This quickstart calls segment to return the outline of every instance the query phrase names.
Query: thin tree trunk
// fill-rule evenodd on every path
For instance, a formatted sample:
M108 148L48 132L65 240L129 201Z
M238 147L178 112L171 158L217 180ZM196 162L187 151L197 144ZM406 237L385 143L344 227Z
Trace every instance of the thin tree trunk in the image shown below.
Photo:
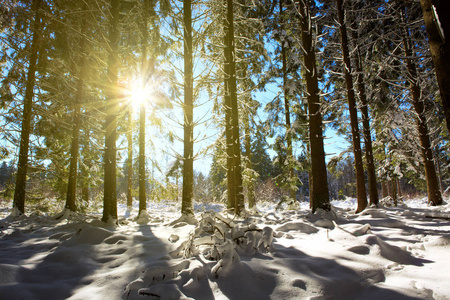
M284 44L284 40L280 40L281 48L282 62L283 84L284 105L285 111L285 120L286 136L287 156L289 172L289 193L291 199L296 200L296 190L292 185L296 184L294 167L292 166L294 158L293 159L292 138L291 125L290 114L290 103L287 88L287 64L286 49ZM283 17L283 11L282 0L279 1L280 16ZM283 32L283 26L281 23L281 29Z
M410 87L411 99L413 103L414 109L417 115L417 123L422 153L422 157L424 162L428 196L428 202L433 205L441 205L443 202L436 171L431 145L425 112L425 107L423 101L420 96L421 92L417 78L418 78L416 66L411 58L414 56L409 35L407 28L403 28L403 43Z
M87 168L86 173L82 175L82 187L81 196L83 201L87 203L88 203L89 199L89 180L88 175L90 168ZM86 129L85 136L84 147L83 151L84 153L83 162L86 166L91 164L91 162L85 157L88 155L89 151L90 131L89 129Z
M139 125L139 156L138 160L139 182L139 216L142 211L146 211L147 207L146 194L147 196L146 189L146 183L145 160L146 155L145 152L145 138L146 112L145 105L141 104L140 108Z
M370 124L370 119L368 107L368 103L366 93L363 69L361 61L361 56L358 45L355 52L356 57L355 62L356 62L357 82L357 86L361 103L360 110L361 110L363 125L363 132L365 148L365 155L367 168L368 180L369 193L370 205L377 205L379 201L378 195L376 174L374 162L372 142ZM355 29L352 30L354 40L357 41L357 34Z
M246 164L246 168L250 170L252 170L252 164L251 160L252 156L251 151L250 126L248 118L246 118L245 127L245 142ZM255 205L255 190L254 185L253 178L250 178L249 181L247 188L247 196L249 209L252 209Z
M386 198L389 194L388 187L386 181L384 181L381 183L382 197L382 198Z
M106 92L106 101L105 134L104 175L104 204L102 221L107 222L112 219L117 220L117 206L116 183L116 165L117 113L118 109L117 104L118 97L117 86L119 63L118 53L119 39L119 12L120 0L111 0L110 16L111 14L108 48L109 49L107 78L108 82L108 86Z
M436 154L436 163L437 171L439 182L439 183L441 194L443 193L443 178L441 166L440 159L440 150L438 149L437 148L435 152Z
M337 7L339 24L341 36L341 44L344 63L344 72L347 91L349 110L352 132L356 176L357 194L358 207L357 208L356 213L363 211L367 205L367 198L365 184L363 163L362 160L362 153L360 143L360 138L357 113L356 101L353 84L352 70L348 45L348 39L343 6L343 0L337 0Z
M309 126L311 158L310 177L310 201L313 214L318 209L331 210L329 198L329 194L323 137L322 127L323 125L321 111L321 107L318 84L315 49L311 28L310 4L310 0L300 0L298 3L301 20L302 42L303 48L305 52L304 55L306 90L309 113Z
M396 181L397 189L398 198L401 199L403 197L402 192L400 185L400 181L397 177Z
M231 117L233 153L233 163L235 194L235 214L240 215L245 208L244 201L242 177L240 140L239 127L239 117L237 95L235 56L234 39L234 23L233 4L233 0L227 0L227 16L225 24L225 30L227 37L225 45L225 64L228 64L228 69L229 73L225 75L228 80L228 86L231 108Z
M449 17L450 13L450 7L447 0L420 0L427 32L438 84L443 105L445 118L446 118L447 129L450 133L450 21Z
M392 200L393 198L394 206L396 206L397 208L398 202L397 185L396 179L392 179L391 181L390 179L391 194Z
M71 156L70 161L69 172L68 187L65 208L71 211L77 211L76 202L77 174L78 159L79 149L79 134L81 119L81 101L83 85L83 80L81 76L77 81L76 106L74 112L72 134L71 147L70 152ZM80 65L83 66L83 64Z
M184 150L183 173L182 209L181 210L182 215L193 215L193 186L194 182L193 165L193 126L193 73L192 30L192 20L191 1L187 0L183 2L184 20L184 84Z
M82 19L81 29L83 34L80 38L80 51L81 55L78 67L78 72L77 88L75 98L75 104L73 120L72 135L70 154L71 154L69 170L68 188L67 191L65 208L71 211L77 211L76 200L77 179L78 173L77 166L78 168L79 146L79 139L81 120L81 106L83 95L84 75L86 52L85 39L84 35L86 26L86 22Z
M133 161L132 163L133 155L133 147L132 143L133 143L132 139L133 131L132 109L132 106L128 107L128 120L127 141L127 195L127 207L132 207L132 189L133 167Z
M141 103L140 107L139 116L139 149L138 160L139 202L139 216L142 212L147 210L147 202L146 179L146 153L145 149L146 119L146 111L145 104ZM141 25L141 36L142 40L141 44L142 50L141 73L142 73L141 84L141 88L145 87L148 76L150 68L147 61L148 35L147 29L149 5L148 1L144 1L144 8L143 17Z
M176 202L178 202L179 198L179 177L177 174L176 179Z
M32 110L34 93L35 80L37 65L38 50L40 41L41 21L40 7L42 0L34 0L32 4L32 8L35 14L31 47L31 52L26 85L23 109L23 114L20 144L19 155L16 178L15 190L13 203L13 207L23 214L25 213L25 206L26 182L28 162L29 138L31 131Z

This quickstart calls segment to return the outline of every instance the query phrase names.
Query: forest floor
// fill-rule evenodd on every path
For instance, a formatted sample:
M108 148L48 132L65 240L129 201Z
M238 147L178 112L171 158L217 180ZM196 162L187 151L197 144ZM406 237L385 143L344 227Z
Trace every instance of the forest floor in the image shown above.
M359 214L353 213L356 206L354 198L344 201L333 201L333 212L311 215L308 203L301 203L297 208L275 211L276 203L260 203L256 212L250 213L244 218L236 219L225 211L222 204L196 204L196 223L191 219L179 219L180 204L170 202L148 203L148 213L137 218L137 202L131 210L119 205L119 225L100 222L101 212L85 214L64 213L59 219L45 214L12 217L4 205L0 209L0 299L254 299L450 299L450 203L437 207L427 207L425 198L408 200L396 207L369 208Z

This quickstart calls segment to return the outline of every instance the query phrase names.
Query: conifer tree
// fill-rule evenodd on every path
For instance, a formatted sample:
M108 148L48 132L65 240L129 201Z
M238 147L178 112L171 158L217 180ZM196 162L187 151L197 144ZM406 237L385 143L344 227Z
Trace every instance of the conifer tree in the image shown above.
M234 185L235 193L235 197L234 208L237 215L241 214L245 208L244 204L244 200L242 180L241 155L240 140L239 116L237 94L235 50L234 23L234 19L233 0L227 0L226 3L227 11L226 9L225 30L225 47L224 51L225 57L225 72L226 88L225 93L226 97L229 97L229 104L231 111L229 114L230 119L225 122L229 122L230 129L226 134L232 134L231 145L227 145L227 147L231 147L230 152L233 159L233 180L230 181L230 184Z
M313 30L310 10L311 4L311 0L300 0L296 3L298 6L298 11L300 18L300 24L302 40L302 45L305 71L306 91L306 96L308 104L309 115L309 128L311 157L310 178L310 203L313 214L318 209L331 210L329 195L323 136L323 121L321 109L321 102L319 92L317 68L316 55L316 51L313 34Z
M184 105L183 109L184 113L184 132L183 177L182 204L181 212L182 214L188 216L194 214L193 207L193 196L194 174L193 168L194 152L193 145L194 141L193 132L194 128L193 111L194 106L193 81L193 60L192 15L192 5L191 0L183 1L183 25L184 47Z
M24 99L21 134L20 141L19 158L17 168L15 191L14 195L13 208L18 210L19 213L24 214L25 212L25 192L27 177L28 153L31 130L31 122L33 114L32 110L35 84L36 69L40 44L41 18L41 8L42 0L33 0L32 5L32 10L34 13L34 19L32 33L32 37L29 64L27 75L26 87Z
M450 21L448 17L450 14L450 8L447 0L420 0L420 2L426 27L431 53L433 60L437 79L440 91L441 100L443 105L445 118L447 125L447 129L450 133L450 44L449 40L450 34Z
M420 142L422 153L422 157L425 169L425 175L427 184L428 202L433 205L441 205L443 202L433 156L433 150L431 145L429 132L426 115L426 109L424 105L423 99L421 99L421 88L418 82L418 76L417 68L413 60L415 56L415 53L413 49L414 46L410 38L409 30L404 23L402 29L402 40L404 51L406 67L408 73L407 77L409 83L411 100L417 117L417 124ZM398 8L402 23L405 22L405 8L400 4Z
M358 206L355 212L361 212L367 205L367 198L365 184L363 163L362 160L362 152L360 144L360 138L358 121L356 100L353 83L352 69L349 49L349 45L345 15L343 4L343 0L337 0L336 2L337 6L338 18L341 37L341 43L344 65L344 72L347 91L348 108L350 116L353 141L353 148L355 160L357 191L357 196Z
M283 37L281 41L282 72L284 103L285 118L286 136L286 148L287 160L289 168L288 172L289 176L289 192L290 198L296 200L296 188L294 183L296 183L295 176L295 172L293 164L294 156L293 158L292 132L291 117L290 100L288 88L287 73L287 53L288 49L286 49L287 39L286 35L281 34ZM281 21L282 25L284 21L283 6L283 0L279 0L279 6ZM285 32L284 28L281 24L281 33Z
M79 147L79 139L81 123L81 112L84 89L85 72L86 66L85 67L86 57L86 37L85 39L87 23L86 22L86 17L83 13L80 24L79 49L80 56L78 60L77 80L76 91L74 102L75 102L73 113L73 122L71 143L70 152L70 164L68 184L65 208L71 211L77 211L76 198L78 169ZM86 5L82 8L86 11Z
M127 172L127 184L126 199L127 207L131 208L132 206L132 197L133 175L133 115L133 111L131 106L129 106L128 109L128 113L127 120L128 118L127 135L126 133L127 139L127 160L126 164Z
M360 108L362 116L363 131L365 150L365 156L367 171L369 193L370 205L377 205L379 201L376 175L374 162L372 141L369 108L369 104L367 97L365 77L363 67L361 49L360 45L361 41L359 32L357 27L361 25L359 20L363 20L364 16L356 17L354 15L351 24L351 34L355 48L354 53L354 57L356 76L358 94L360 102ZM353 4L351 8L356 10L357 6Z
M116 130L117 124L118 102L119 96L117 83L118 81L119 61L118 52L120 33L119 24L120 0L110 0L110 7L109 33L108 40L108 62L105 110L106 114L104 127L105 131L104 173L104 203L102 221L107 222L111 220L117 220L117 206L116 183L116 143L117 137Z

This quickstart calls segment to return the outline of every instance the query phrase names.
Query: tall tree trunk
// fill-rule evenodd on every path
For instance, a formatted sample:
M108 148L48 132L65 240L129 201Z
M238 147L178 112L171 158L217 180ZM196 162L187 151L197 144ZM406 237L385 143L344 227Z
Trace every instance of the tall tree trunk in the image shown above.
M317 71L316 62L315 45L313 42L312 28L311 30L310 0L299 0L299 10L301 21L302 43L304 51L305 76L306 84L306 91L309 114L309 126L311 158L310 177L310 203L313 213L318 209L331 210L329 198L329 194L323 137L323 133L322 128L323 124L321 112L321 105L319 93Z
M361 102L361 106L360 108L362 116L363 126L363 132L365 148L365 154L367 169L368 179L369 193L370 205L377 205L379 201L378 195L376 174L375 169L373 153L372 141L370 125L370 119L367 99L365 85L363 69L361 60L361 56L359 46L356 46L355 56L356 56L355 62L356 62L357 81L357 85L359 96ZM357 32L354 27L352 30L353 35L353 39L356 41L358 37Z
M233 145L232 115L231 104L231 95L229 87L229 82L230 66L227 62L225 57L224 66L224 95L225 117L225 126L226 144L227 166L227 208L230 209L232 208L235 209L236 199L236 191L234 175L235 175L234 168ZM225 31L224 42L225 47L228 43L230 31ZM224 20L224 26L226 29L226 20ZM225 0L225 6L227 0Z
M139 198L139 211L138 216L142 212L147 210L147 202L146 179L146 158L145 143L146 111L145 104L141 102L140 106L139 121L139 147L138 162ZM149 74L150 69L153 69L153 66L149 67L147 59L148 39L148 33L147 29L148 21L149 1L144 1L144 8L143 17L141 25L141 44L142 52L141 71L142 75L141 82L141 88L145 88Z
M77 211L76 202L77 174L78 159L79 149L79 134L81 119L81 101L83 85L83 80L81 76L77 83L76 102L76 106L74 110L73 124L71 145L70 152L71 157L70 159L69 174L68 185L65 208L71 211ZM82 66L84 64L79 64Z
M128 108L128 120L127 141L127 193L126 197L127 201L127 207L132 207L132 188L133 168L133 147L132 143L133 143L132 139L133 131L132 108L130 105Z
M37 61L39 45L40 41L41 21L40 7L42 0L34 0L32 4L32 9L35 13L32 38L30 59L29 63L23 109L22 125L20 142L19 157L18 161L16 179L13 207L23 214L25 213L25 195L28 161L29 139L31 132L32 109L33 103L35 79L37 66Z
M339 24L341 36L341 43L344 65L344 72L347 91L349 110L352 132L353 146L355 162L358 207L357 208L356 213L363 211L367 205L367 198L365 184L363 163L362 160L362 153L360 143L360 137L358 123L356 100L353 84L352 70L348 45L348 39L344 13L343 0L337 0L337 7Z
M83 96L84 74L86 56L85 41L84 33L85 34L86 23L83 19L81 25L82 35L80 38L80 51L81 57L78 66L78 76L76 93L75 98L75 104L73 120L72 135L70 153L71 157L70 160L68 184L65 208L71 211L77 211L76 200L77 179L78 173L77 166L78 168L79 146L79 139L81 120L81 105Z
M293 157L292 140L292 136L290 114L290 104L288 92L287 87L287 62L285 42L284 40L280 40L281 48L282 62L283 84L284 105L285 111L285 118L286 138L287 154L289 178L289 193L291 199L296 200L296 189L293 185L297 184L296 183L295 173L293 163L294 159ZM283 16L283 11L282 0L280 0L279 3L280 15L282 19ZM281 23L281 31L283 31L283 26Z
M139 155L138 160L139 182L139 216L142 211L146 211L147 207L147 203L146 196L147 196L146 189L146 175L145 162L146 158L145 149L145 134L146 116L146 112L145 105L141 104L140 108L139 125Z
M441 97L444 109L445 118L446 118L447 129L450 133L450 21L449 17L450 13L450 7L447 0L420 0L429 41L430 47Z
M387 197L389 195L387 183L386 181L382 181L381 183L382 197L383 198Z
M393 199L394 205L395 206L397 207L398 202L397 187L396 179L391 179L389 182L390 191L392 199Z
M397 190L398 197L400 200L403 196L400 184L400 181L398 177L396 180Z
M117 206L116 183L116 164L117 114L118 108L117 101L119 97L117 89L117 85L119 64L118 50L119 42L119 12L120 0L111 0L110 15L111 15L108 45L108 63L107 78L108 82L106 94L105 141L104 168L104 204L102 221L107 222L112 219L117 220Z
M82 174L82 179L81 186L82 184L81 193L81 197L84 202L88 203L89 199L89 172L90 168L86 168L85 174ZM83 164L87 166L89 165L90 166L91 165L91 161L87 159L86 155L87 156L89 152L90 131L89 129L86 129L85 133L85 137L83 153L84 153L83 158Z
M443 178L441 165L440 160L440 154L441 152L439 148L437 146L436 148L435 155L436 159L437 175L438 173L439 184L441 192L441 195L443 192Z
M252 170L252 164L251 160L252 156L251 149L250 125L249 118L246 118L245 123L245 144L246 164L246 168L250 170ZM247 188L247 196L249 209L251 209L255 207L255 191L253 178L251 177L249 180Z
M231 117L232 137L233 163L235 194L235 214L240 215L245 208L244 201L241 162L241 156L239 126L239 117L237 95L235 51L234 42L234 23L233 4L233 0L227 0L227 12L225 26L225 30L227 38L225 41L225 64L228 65L228 74L226 74L226 78L228 81L227 87L228 86L231 108Z
M193 165L193 142L193 131L194 127L193 118L193 69L192 24L191 0L187 0L183 2L184 20L184 103L184 150L183 173L182 209L181 210L182 215L193 215L193 186L194 182Z
M225 120L226 124L225 128L226 132L226 143L227 165L227 209L235 208L236 198L236 192L234 176L234 168L233 145L233 134L231 122L231 106L228 88L228 83L225 83Z
M408 77L410 88L411 99L417 116L417 123L422 154L422 158L424 162L428 196L428 202L433 205L441 205L443 202L436 171L427 123L424 104L421 98L421 89L419 85L416 66L412 60L415 55L410 40L408 29L404 26L403 31L403 42L405 58L408 72ZM401 19L404 19L403 14Z

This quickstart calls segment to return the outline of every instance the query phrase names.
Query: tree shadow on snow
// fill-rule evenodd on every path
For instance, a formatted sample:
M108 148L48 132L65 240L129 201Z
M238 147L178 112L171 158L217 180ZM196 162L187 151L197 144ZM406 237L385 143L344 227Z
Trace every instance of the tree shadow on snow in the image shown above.
M368 265L368 268L358 273L354 270L340 264L334 260L310 256L295 248L291 247L287 248L276 243L274 256L275 262L271 264L271 268L274 268L284 272L284 276L290 279L292 288L297 290L299 298L316 296L321 299L346 299L406 299L411 300L424 298L407 295L405 293L381 286L386 279L383 270L374 268Z
M67 299L82 289L87 288L82 293L83 297L98 299L100 295L88 294L94 290L102 293L106 286L115 291L109 291L108 295L114 295L112 299L119 299L125 285L138 277L144 270L138 267L145 265L146 256L145 252L148 245L158 248L166 245L154 235L150 227L140 228L143 234L125 233L121 232L120 226L116 228L110 227L95 219L92 223L80 222L49 229L46 236L39 228L39 223L35 227L35 232L31 231L25 233L18 229L13 232L13 236L3 236L0 241L0 273L4 273L0 278L0 294L2 299ZM121 268L127 262L128 268L127 274L121 274ZM134 260L136 271L128 271L131 265L130 260ZM3 243L9 239L12 243ZM165 249L158 253L166 253Z

